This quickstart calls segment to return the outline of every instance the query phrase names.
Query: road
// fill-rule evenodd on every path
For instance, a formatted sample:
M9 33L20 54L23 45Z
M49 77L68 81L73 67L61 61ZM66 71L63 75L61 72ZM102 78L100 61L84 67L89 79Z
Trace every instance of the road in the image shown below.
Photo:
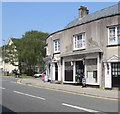
M51 90L43 88L38 88L30 86L19 84L18 84L15 82L19 79L8 77L3 77L2 80L2 85L0 88L2 91L2 106L3 112L83 112L94 113L112 112L118 112L118 101L101 99L90 97L80 95L76 95L68 93L66 93L58 91Z

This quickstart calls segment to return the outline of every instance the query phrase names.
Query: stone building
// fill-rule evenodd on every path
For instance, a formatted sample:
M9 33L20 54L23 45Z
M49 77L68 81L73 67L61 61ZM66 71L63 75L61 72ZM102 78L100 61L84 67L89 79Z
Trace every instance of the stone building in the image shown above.
M78 14L79 14L78 18L69 23L64 29L55 32L49 35L46 41L46 59L45 57L46 65L46 71L49 77L51 77L52 81L60 81L64 83L76 83L75 76L79 75L83 72L86 78L86 83L89 85L94 85L103 88L108 88L119 87L120 85L119 80L120 82L120 55L119 51L120 47L120 21L118 21L120 17L120 12L119 7L120 4L117 4L98 11L91 14L89 14L89 10L86 7L82 6L78 9Z

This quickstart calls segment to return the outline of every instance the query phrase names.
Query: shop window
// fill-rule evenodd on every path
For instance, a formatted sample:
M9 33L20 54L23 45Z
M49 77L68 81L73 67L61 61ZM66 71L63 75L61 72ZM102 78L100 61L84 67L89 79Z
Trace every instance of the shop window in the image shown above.
M97 58L95 59L88 59L85 61L86 65L88 71L93 71L97 70Z
M97 71L93 71L93 78L95 79L95 83L97 83Z
M87 74L87 83L97 83L97 71L88 71Z
M72 66L71 62L65 62L65 81L73 81L73 64Z
M97 83L98 79L97 81L97 58L93 59L90 59L86 60L85 64L86 62L87 76L87 80L86 78L87 83Z

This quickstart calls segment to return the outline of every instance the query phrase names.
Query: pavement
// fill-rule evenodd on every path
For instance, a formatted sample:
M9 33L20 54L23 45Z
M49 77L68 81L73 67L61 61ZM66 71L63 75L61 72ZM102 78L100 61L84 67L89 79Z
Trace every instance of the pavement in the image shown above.
M89 87L85 87L83 88L79 85L63 84L59 84L47 82L44 82L40 79L42 78L22 78L18 80L17 83L21 84L25 84L25 85L37 87L49 89L58 91L65 92L73 94L78 94L86 96L96 97L97 98L110 99L114 100L119 99L120 91L118 90L109 90L97 88Z

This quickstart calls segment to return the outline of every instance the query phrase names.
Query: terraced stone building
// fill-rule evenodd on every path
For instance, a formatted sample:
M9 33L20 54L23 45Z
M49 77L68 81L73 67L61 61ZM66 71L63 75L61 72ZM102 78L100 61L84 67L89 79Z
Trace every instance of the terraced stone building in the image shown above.
M69 23L64 29L55 32L49 35L46 41L46 59L45 57L46 65L46 71L49 77L54 81L60 81L64 83L76 83L75 76L84 73L84 74L86 78L86 82L88 85L92 85L97 86L103 88L108 88L119 87L120 85L119 80L120 82L120 27L120 20L119 22L120 16L120 5L119 3L117 4L112 6L98 11L91 14L89 14L89 10L86 7L82 6L78 9L79 14L78 18Z

